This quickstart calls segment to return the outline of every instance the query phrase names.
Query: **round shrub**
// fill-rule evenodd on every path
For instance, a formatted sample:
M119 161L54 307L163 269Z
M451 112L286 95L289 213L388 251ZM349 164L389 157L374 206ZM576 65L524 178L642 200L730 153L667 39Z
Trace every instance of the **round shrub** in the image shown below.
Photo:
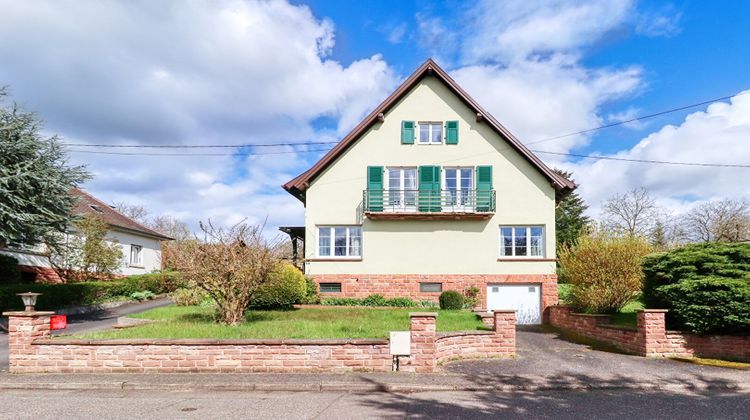
M750 244L705 243L689 245L669 252L650 255L643 260L644 282L644 300L648 308L668 309L667 322L669 328L685 329L698 334L748 334L750 330Z
M441 293L439 297L439 303L440 309L451 310L458 310L463 308L464 304L464 296L457 291L449 290Z
M4 254L0 254L0 283L8 284L20 282L21 278L21 274L18 268L18 260L15 258Z
M250 307L261 308L282 308L289 307L303 298L307 291L307 285L304 276L300 270L293 265L288 263L283 263L270 274L269 281L260 287L253 296L250 303Z
M201 290L196 287L190 287L188 288L182 288L178 289L171 294L171 296L177 306L193 306L198 305L202 302L207 299L208 296Z

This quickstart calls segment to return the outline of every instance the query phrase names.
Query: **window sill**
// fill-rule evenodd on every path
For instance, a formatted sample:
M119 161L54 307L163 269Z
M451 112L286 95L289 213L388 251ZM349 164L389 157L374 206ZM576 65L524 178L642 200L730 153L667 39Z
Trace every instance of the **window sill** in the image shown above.
M128 267L130 268L134 268L145 269L145 266L141 265L139 265L129 264Z
M357 258L329 258L323 257L321 258L314 258L306 259L305 262L361 262L362 258L361 257Z
M497 261L500 262L556 262L556 259L540 258L535 258L513 257L504 257L502 258L498 258Z

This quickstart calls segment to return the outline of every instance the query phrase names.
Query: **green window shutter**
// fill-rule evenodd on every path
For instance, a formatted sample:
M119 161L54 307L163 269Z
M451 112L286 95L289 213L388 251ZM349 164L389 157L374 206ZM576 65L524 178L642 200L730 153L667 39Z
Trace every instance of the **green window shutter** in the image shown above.
M441 211L440 166L419 166L419 211L426 212L437 212Z
M494 209L493 197L492 190L493 190L492 183L492 166L476 166L476 184L477 188L476 195L476 203L477 211L482 212L488 212Z
M458 121L446 121L446 144L458 144Z
M376 212L383 211L383 166L368 166L367 171L367 182L366 207L367 211L374 211Z
M401 144L414 144L415 134L415 121L402 121L401 132Z

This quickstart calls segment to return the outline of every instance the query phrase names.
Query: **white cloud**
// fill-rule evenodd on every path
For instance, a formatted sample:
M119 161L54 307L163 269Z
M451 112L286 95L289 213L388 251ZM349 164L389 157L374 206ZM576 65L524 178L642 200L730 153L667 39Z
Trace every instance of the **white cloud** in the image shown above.
M398 80L389 66L379 55L357 60L346 66L329 57L334 43L334 25L330 20L316 18L308 7L277 1L222 0L181 2L47 1L6 3L0 16L0 84L9 84L14 98L46 119L48 131L59 133L69 142L151 144L257 143L275 141L298 142L319 137L314 122L322 117L336 124L335 133L348 131L371 107L388 94ZM247 217L261 221L270 214L269 224L300 223L303 209L299 202L284 192L279 186L309 166L303 155L287 154L251 158L225 157L145 157L75 154L75 159L87 162L96 178L85 186L105 200L144 203L156 213L187 214L190 221L213 217L228 222Z
M653 37L671 37L680 33L681 29L679 24L682 17L682 13L675 11L673 6L665 6L662 10L656 11L647 11L639 13L636 19L636 25L635 29L637 34Z
M596 214L600 203L614 192L636 187L645 187L663 205L677 212L684 210L695 202L725 197L750 197L750 186L747 182L749 169L733 168L683 166L600 160L596 161L585 160L577 164L568 164L565 168L573 171L580 186L579 191L592 207L592 214ZM735 164L750 165L750 148L746 140L750 137L750 90L734 96L729 103L714 103L704 111L692 113L678 126L668 125L644 138L632 148L612 155L619 158L666 161Z

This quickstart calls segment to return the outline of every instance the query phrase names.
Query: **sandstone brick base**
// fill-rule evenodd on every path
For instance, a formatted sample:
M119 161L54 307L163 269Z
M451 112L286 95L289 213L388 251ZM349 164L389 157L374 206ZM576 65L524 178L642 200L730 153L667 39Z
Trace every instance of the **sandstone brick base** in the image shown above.
M610 344L628 353L649 357L688 357L697 356L713 358L724 358L750 362L750 336L699 336L687 333L666 330L665 317L666 310L643 310L638 312L636 328L609 325L609 315L575 314L572 308L564 306L552 306L550 310L550 324L559 328L579 334L585 337Z
M436 302L441 293L426 293L420 292L420 283L442 283L442 291L453 290L462 292L471 287L476 287L480 290L479 301L482 308L486 308L486 292L488 284L503 283L541 284L542 312L546 318L547 308L558 304L557 281L557 274L477 274L473 275L453 274L432 274L428 275L412 274L318 274L310 276L318 283L341 283L341 293L323 293L323 297L346 297L363 298L373 294L379 294L388 298L397 297L407 297L418 301L425 300Z

